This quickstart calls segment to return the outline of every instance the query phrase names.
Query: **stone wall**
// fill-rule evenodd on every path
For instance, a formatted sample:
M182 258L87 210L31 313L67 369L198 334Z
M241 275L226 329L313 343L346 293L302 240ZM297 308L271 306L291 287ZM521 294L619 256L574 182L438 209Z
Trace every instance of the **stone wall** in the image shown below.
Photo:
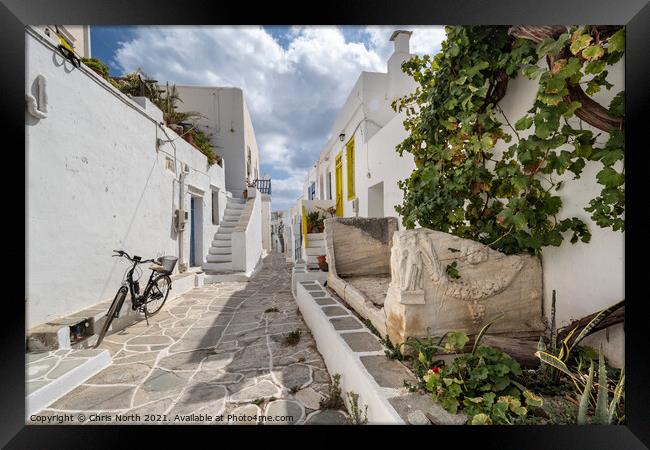
M392 217L388 218L375 219L355 217L356 218L332 218L325 221L326 240L328 235L333 237L332 242L332 255L328 254L328 261L336 261L336 274L343 278L358 275L380 275L390 273L390 245L392 236L398 227L397 219Z

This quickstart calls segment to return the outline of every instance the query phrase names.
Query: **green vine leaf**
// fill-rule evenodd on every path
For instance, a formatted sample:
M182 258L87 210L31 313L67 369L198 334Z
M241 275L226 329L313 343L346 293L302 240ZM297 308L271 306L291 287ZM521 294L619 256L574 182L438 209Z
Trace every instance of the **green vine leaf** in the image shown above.
M453 279L457 279L461 277L457 268L457 262L455 261L446 266L446 272L449 277Z
M621 91L614 97L610 103L609 107L609 111L613 116L618 117L624 117L625 113L625 91Z
M608 52L611 53L620 52L624 52L625 46L625 30L623 27L611 36L608 42Z
M592 40L591 36L587 34L581 34L582 29L577 29L572 38L572 42L570 46L570 50L572 54L576 55L584 49L588 47Z
M604 50L601 45L597 44L599 45L594 45L588 47L582 51L582 55L586 58L590 60L596 60L600 58L604 55Z

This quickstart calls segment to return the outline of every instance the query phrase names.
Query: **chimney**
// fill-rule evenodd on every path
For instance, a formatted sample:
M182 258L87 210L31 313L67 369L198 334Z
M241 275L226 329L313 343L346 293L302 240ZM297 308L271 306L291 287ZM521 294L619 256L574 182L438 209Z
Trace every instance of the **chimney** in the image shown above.
M413 80L402 71L401 66L403 62L411 58L409 43L412 32L404 30L396 30L391 34L390 41L394 42L394 52L387 62L387 100L392 101L407 94L414 89Z
M404 30L395 30L390 37L390 41L394 42L394 53L409 53L409 42L412 32Z

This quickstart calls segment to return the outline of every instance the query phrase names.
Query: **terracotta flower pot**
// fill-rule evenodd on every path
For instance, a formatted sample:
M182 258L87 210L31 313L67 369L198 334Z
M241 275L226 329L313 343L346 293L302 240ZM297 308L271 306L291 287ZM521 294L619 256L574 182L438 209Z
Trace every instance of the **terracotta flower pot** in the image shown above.
M328 264L326 260L326 255L321 255L317 257L318 263L318 265L321 271L327 272L328 270Z

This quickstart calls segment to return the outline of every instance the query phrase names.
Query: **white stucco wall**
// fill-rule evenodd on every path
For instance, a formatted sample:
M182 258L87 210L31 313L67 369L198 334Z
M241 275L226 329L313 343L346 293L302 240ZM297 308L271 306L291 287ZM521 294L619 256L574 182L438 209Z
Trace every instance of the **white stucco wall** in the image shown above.
M271 196L267 194L260 194L262 198L261 219L261 226L262 248L268 252L270 252L272 248L271 237Z
M202 130L209 136L210 141L216 149L217 153L222 156L228 168L225 177L226 189L231 192L233 196L241 198L245 189L245 183L247 171L247 150L251 148L252 177L255 178L255 169L259 172L259 153L249 112L245 104L245 99L242 89L234 87L221 87L177 85L177 90L182 101L179 105L179 111L195 111L201 113L204 117L198 120Z
M262 252L262 196L258 193L254 200L253 211L248 224L245 235L246 237L246 262L245 271L250 274L255 268L259 262Z
M47 78L48 116L39 120L25 114L27 206L26 249L27 269L27 327L78 311L113 296L127 267L123 259L111 258L111 249L119 249L148 258L164 255L178 255L177 235L172 228L173 212L179 205L179 185L173 170L166 169L166 158L172 158L188 165L191 170L185 181L185 208L189 211L190 195L203 195L201 224L204 258L216 228L211 222L210 189L219 189L223 196L219 206L221 215L225 206L224 169L218 166L208 168L205 156L167 129L176 149L169 142L156 149L156 139L168 139L156 122L134 102L118 92L89 70L76 70L52 49L28 33L26 37L26 93L35 94L35 78L39 73ZM189 261L189 222L184 235L184 260Z
M573 174L569 172L560 177L554 175L553 179L564 180L564 186L557 193L562 199L563 205L557 220L576 216L586 223L592 235L590 243L570 244L570 232L560 247L545 247L542 252L545 313L550 314L552 291L556 290L557 298L556 309L558 326L563 326L575 320L615 303L625 297L624 268L624 234L601 228L590 219L590 214L584 210L591 199L598 195L602 187L596 183L596 174L602 167L601 163L587 162L580 178L573 181ZM524 115L533 103L537 90L537 82L521 76L509 82L507 94L499 104L512 124ZM596 347L602 342L605 351L613 364L623 365L624 334L622 324L589 339L587 343ZM615 94L624 89L624 65L622 61L609 70L608 81L614 85L610 91L604 89L593 97L600 103L607 106ZM598 139L599 145L607 141L608 134L594 128L583 122L582 127L602 134ZM500 141L497 145L497 155L510 145ZM518 132L522 138L531 132ZM618 171L623 166L619 162ZM574 118L574 127L578 123Z

